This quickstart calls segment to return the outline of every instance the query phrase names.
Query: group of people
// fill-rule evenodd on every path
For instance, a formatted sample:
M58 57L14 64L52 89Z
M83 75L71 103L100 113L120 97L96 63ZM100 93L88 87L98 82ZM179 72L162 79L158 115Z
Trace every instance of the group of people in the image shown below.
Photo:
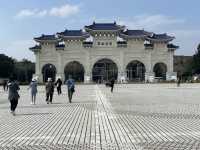
M8 98L10 102L10 113L14 115L15 115L15 110L18 104L18 101L20 97L19 92L20 88L18 82L15 81L13 77L10 77L10 78L7 84L9 90L8 94ZM52 79L53 78L48 78L46 85L45 83L46 97L46 103L48 104L52 104L52 102L54 91L55 85L57 88L58 95L62 94L61 85L62 87L62 82L61 78L57 78L59 79L54 83ZM31 104L35 105L36 103L36 96L38 92L37 88L38 82L37 84L37 79L33 78L28 88L29 91L30 89L31 97ZM69 103L73 102L72 101L72 98L73 94L75 91L75 81L73 80L71 75L70 75L68 80L64 83L67 85L68 91L68 95Z

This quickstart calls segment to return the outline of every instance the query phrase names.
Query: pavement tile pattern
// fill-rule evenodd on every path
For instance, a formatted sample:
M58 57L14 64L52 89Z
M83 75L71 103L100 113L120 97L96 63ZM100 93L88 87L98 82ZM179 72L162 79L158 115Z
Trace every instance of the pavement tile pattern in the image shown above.
M16 116L12 116L9 112L9 104L7 98L7 93L0 89L0 150L70 150L74 149L81 150L93 149L100 150L125 150L129 149L134 150L186 150L200 150L200 84L183 84L178 89L175 84L120 84L115 86L114 93L111 93L109 88L107 88L103 85L77 85L72 104L68 103L67 94L67 89L63 85L63 94L59 96L55 91L53 104L46 104L44 87L40 85L36 105L30 105L30 95L26 86L21 86L19 104L16 112Z

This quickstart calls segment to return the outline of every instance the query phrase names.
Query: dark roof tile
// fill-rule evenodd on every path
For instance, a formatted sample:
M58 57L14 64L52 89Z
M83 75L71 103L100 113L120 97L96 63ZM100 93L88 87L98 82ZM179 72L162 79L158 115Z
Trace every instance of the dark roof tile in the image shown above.
M33 39L38 40L58 40L55 35L44 35L44 34L41 36Z
M133 36L138 37L141 36L139 37L144 36L149 36L153 34L150 32L149 32L142 30L126 30L126 31L121 34L123 34L129 36Z
M163 34L154 34L151 36L149 36L149 39L152 40L157 40L170 41L174 39L174 37L170 36L169 36L165 33Z
M173 44L169 44L168 43L167 48L174 49L178 49L180 47L178 46Z
M117 25L116 22L112 23L95 23L95 21L92 25L86 26L85 27L86 29L97 30L119 30L124 29L124 26Z
M75 36L79 37L84 36L82 37L88 36L89 38L89 34L85 32L84 32L81 30L65 30L64 32L56 33L59 35L69 37L77 37Z

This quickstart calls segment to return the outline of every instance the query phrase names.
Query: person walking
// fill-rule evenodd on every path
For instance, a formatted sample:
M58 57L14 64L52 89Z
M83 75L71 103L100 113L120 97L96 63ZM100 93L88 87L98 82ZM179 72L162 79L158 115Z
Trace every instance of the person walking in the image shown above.
M37 87L37 83L36 79L32 79L31 83L30 84L28 89L30 89L31 97L31 104L34 104L34 106L36 101Z
M113 93L114 83L115 85L115 79L113 77L110 81L111 92Z
M61 85L62 87L62 82L61 78L57 78L59 79L57 80L55 85L57 86L57 91L58 95L62 94Z
M54 83L53 83L51 78L48 78L48 80L45 86L46 90L46 100L47 104L51 103L52 104L53 95L54 91Z
M18 103L18 99L20 98L18 91L20 90L19 84L15 81L13 77L11 77L8 83L9 92L8 94L8 98L10 102L10 109L11 115L12 113L14 117L15 115L15 111L17 107Z
M67 80L65 84L67 85L68 91L68 95L69 103L73 102L72 101L72 98L73 94L75 91L75 84L74 80L73 80L71 75L69 75L69 79Z
M177 83L177 87L180 87L181 79L181 77L178 77Z
M3 90L6 91L7 91L7 81L5 79L3 82Z

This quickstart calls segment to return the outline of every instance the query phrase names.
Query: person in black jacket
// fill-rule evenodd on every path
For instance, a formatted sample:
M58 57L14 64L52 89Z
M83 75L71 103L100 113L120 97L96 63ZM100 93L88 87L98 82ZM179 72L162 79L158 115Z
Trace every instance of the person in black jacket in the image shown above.
M18 104L18 100L20 97L18 92L20 89L18 83L13 79L15 78L11 77L8 83L9 92L8 94L8 98L10 102L10 109L12 114L15 115L15 110Z
M59 77L58 80L57 80L55 85L57 86L57 91L58 95L62 94L61 85L62 87L62 81Z
M115 85L115 79L113 77L110 81L111 92L113 93L114 83Z
M51 78L48 78L48 81L45 86L46 90L46 101L48 105L50 101L51 105L52 103L52 102L54 91L54 83L53 83Z
M5 79L3 82L3 88L5 92L7 89L7 81Z

